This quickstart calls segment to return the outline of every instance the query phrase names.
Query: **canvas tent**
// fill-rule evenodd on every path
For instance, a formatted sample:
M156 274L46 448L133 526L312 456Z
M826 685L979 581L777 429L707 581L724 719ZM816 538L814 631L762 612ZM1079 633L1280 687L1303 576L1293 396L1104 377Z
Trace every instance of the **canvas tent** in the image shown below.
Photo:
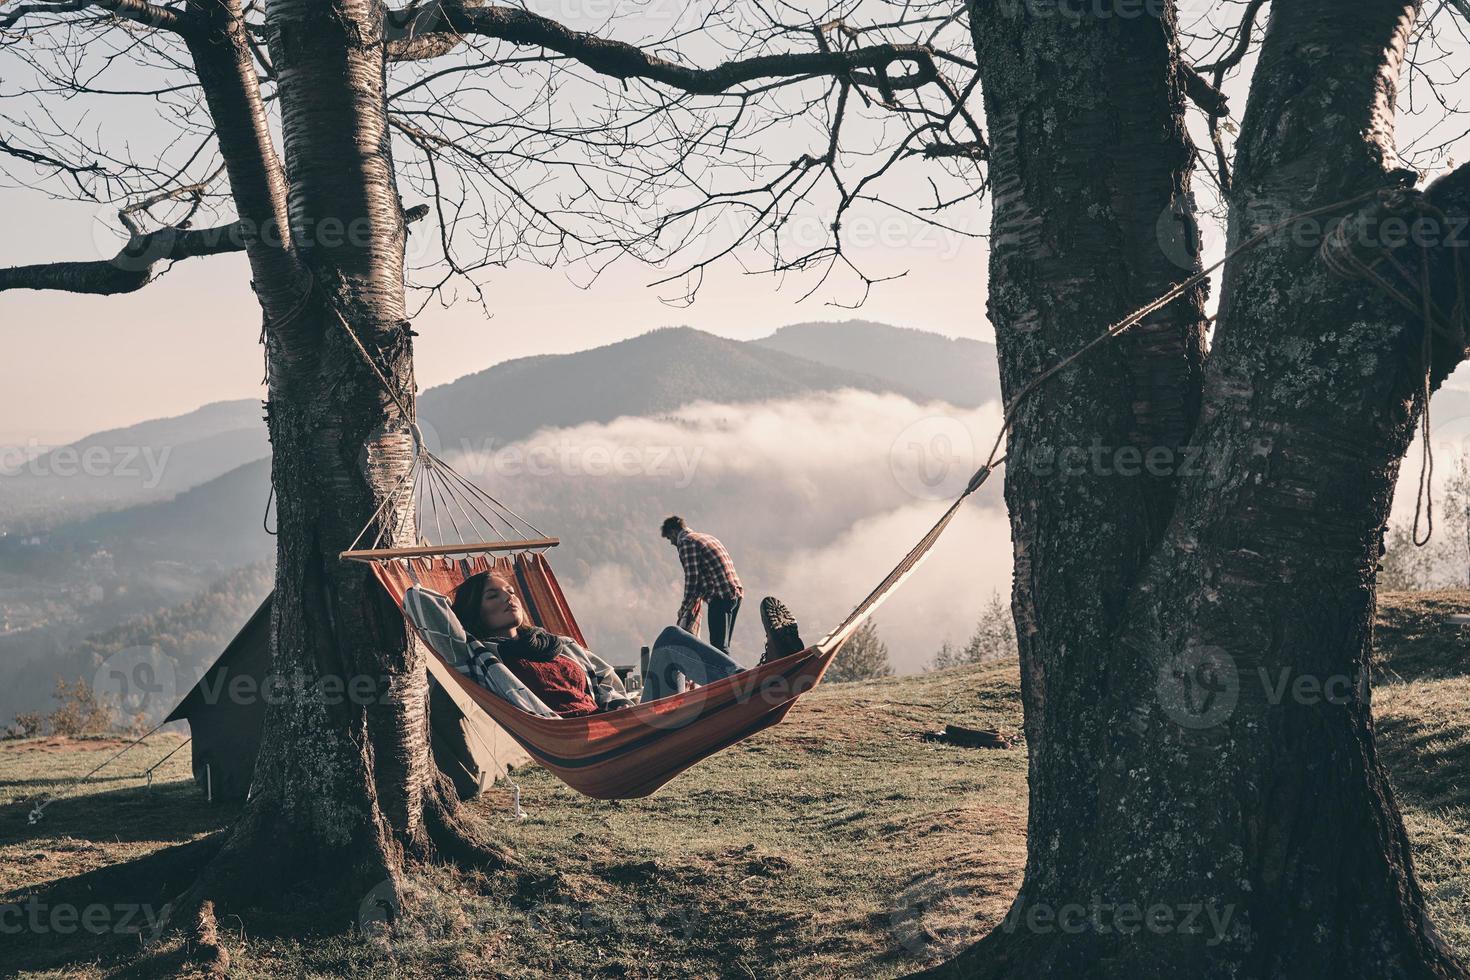
M239 800L248 794L260 743L267 700L260 695L269 667L269 640L271 597L266 599L192 690L165 720L190 723L193 771L196 782L216 800ZM426 657L429 668L431 748L437 766L452 778L462 798L475 796L511 768L530 762L529 753L472 702L455 680L442 675L451 669L434 656Z

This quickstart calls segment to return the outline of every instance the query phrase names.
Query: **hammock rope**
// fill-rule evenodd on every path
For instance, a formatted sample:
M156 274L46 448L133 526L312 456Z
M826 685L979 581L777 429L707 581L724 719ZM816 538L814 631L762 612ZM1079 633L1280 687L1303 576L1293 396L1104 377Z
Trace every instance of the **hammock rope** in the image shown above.
M367 557L366 552L393 550L389 544L397 529L386 517L401 503L407 502L413 514L419 516L417 532L422 537L428 524L432 525L436 545L448 546L455 543L466 548L479 544L498 544L552 540L539 527L463 476L424 444L417 423L413 423L413 458L409 468L385 497L344 553L344 557ZM360 547L375 526L377 531L364 548Z
M1424 326L1421 342L1422 386L1416 394L1423 415L1421 455L1411 539L1416 547L1424 547L1430 542L1433 532L1433 487L1434 459L1431 439L1432 341L1436 334L1460 349L1464 349L1470 326L1470 311L1467 307L1464 260L1461 249L1453 248L1449 251L1455 282L1455 305L1447 315L1434 300L1430 280L1431 253L1429 243L1421 238L1419 243L1420 265L1418 278L1388 249L1377 249L1374 262L1364 262L1356 253L1348 236L1348 224L1345 220L1333 228L1319 253L1330 271L1344 279L1360 279L1368 282L1408 312L1422 319ZM1423 200L1415 201L1416 210L1438 222L1440 228L1453 228L1453 224L1443 210ZM1384 262L1403 279L1407 289L1418 294L1418 301L1381 274L1374 267ZM1402 205L1403 192L1399 191L1380 192L1385 206ZM1427 521L1422 539L1419 532L1421 516Z
M469 526L483 530L480 540L506 542L517 536L546 539L545 533L458 472L425 446L413 407L403 401L364 344L328 295L324 297L333 319L347 335L353 347L408 423L414 443L414 463L358 534L347 552L355 552L368 531L377 523L379 529L371 547L376 550L392 536L392 529L378 522L409 487L415 494L415 513L429 513L441 542L446 542L440 517L441 508L447 513L457 542L469 545L452 510L457 507ZM1299 222L1341 211L1375 197L1386 196L1397 192L1374 189L1322 206L1294 213L1255 232L1216 260L1101 331L1093 339L1033 377L1005 405L1002 420L990 452L955 504L967 498L1002 460L1001 449L1024 403L1042 386L1092 352L1209 280L1211 276L1232 260ZM1361 273L1402 304L1418 313L1420 306L1359 262L1353 273ZM881 588L870 595L832 635L850 635L848 628L863 608L881 601ZM1429 322L1441 329L1447 329L1428 313L1434 306L1426 294L1422 308ZM951 508L936 527L941 533L954 513ZM891 575L907 576L901 570L913 555L913 550ZM1335 255L1325 248L1321 251L1330 268ZM1343 249L1339 256L1356 261L1349 250ZM1345 223L1339 223L1332 233L1341 234ZM1465 309L1463 302L1458 306L1463 324ZM428 506L424 511L425 487Z
M1214 261L1109 326L1086 343L1027 381L1005 404L1000 427L986 459L939 518L874 589L815 646L693 691L615 712L579 718L543 718L523 712L454 670L451 676L487 714L543 764L579 792L596 798L619 799L647 795L692 764L781 720L799 696L816 685L844 644L918 568L966 502L1005 460L1002 449L1024 404L1043 386L1095 350L1203 284L1230 261L1304 220L1338 212L1386 192L1375 190L1293 214L1254 233ZM374 575L402 608L412 588L432 588L449 595L467 576L495 567L514 572L538 626L580 638L581 633L540 550L558 543L427 449L411 407L404 404L356 334L328 297L333 315L408 422L413 442L412 464L341 557L370 562ZM1425 405L1427 442L1428 336L1431 328L1448 332L1428 292L1427 255L1418 305L1346 250L1338 254L1327 248L1319 250L1331 269L1339 259L1358 263L1349 269L1425 317ZM416 548L379 548L398 531L384 516L401 502L410 502L420 536L430 520L440 543ZM1466 311L1463 284L1458 283L1457 316L1448 317L1463 338ZM405 616L435 656L449 664L405 608ZM356 548L375 524L378 530L368 551ZM772 683L789 685L789 693L770 697ZM446 547L445 519L459 547ZM488 560L494 551L513 551L513 557ZM454 563L449 554L480 556ZM527 536L518 541L508 540L506 532Z

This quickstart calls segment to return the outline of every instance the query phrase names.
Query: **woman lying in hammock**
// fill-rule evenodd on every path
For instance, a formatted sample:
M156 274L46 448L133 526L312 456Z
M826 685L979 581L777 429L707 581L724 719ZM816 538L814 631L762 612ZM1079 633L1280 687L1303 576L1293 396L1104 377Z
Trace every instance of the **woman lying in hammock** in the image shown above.
M545 716L576 717L630 706L633 702L612 667L569 637L560 637L529 624L513 582L497 572L485 572L468 578L455 592L452 609L469 642L463 656L454 658L456 668L524 710ZM708 684L741 671L743 667L721 651L684 630L671 626L664 630L653 646L641 701L649 702L684 691L688 682ZM762 619L768 633L764 661L802 649L794 620L781 602L769 598L762 603Z
M467 578L454 594L452 609L470 640L468 663L454 665L485 687L534 714L576 717L628 707L634 704L611 666L569 637L558 636L531 624L511 580L495 572L484 572Z

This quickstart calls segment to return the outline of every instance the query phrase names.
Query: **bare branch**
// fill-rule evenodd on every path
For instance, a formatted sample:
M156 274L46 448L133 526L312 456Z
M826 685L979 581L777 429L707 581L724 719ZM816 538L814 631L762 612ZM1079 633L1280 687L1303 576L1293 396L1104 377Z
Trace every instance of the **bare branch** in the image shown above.
M133 237L116 256L107 260L47 263L0 269L0 291L15 289L53 290L93 294L118 294L136 291L155 279L155 269L159 263L169 263L189 258L242 251L245 247L245 237L238 221L224 226L200 230L173 228L166 228Z
M524 45L535 45L573 59L605 76L620 79L644 79L694 94L712 95L727 92L739 85L763 79L833 75L885 90L918 88L937 78L933 51L928 45L884 43L849 49L773 54L734 60L706 69L691 67L653 55L639 46L572 30L555 21L521 9L504 7L466 7L452 3L419 8L390 31L387 41L409 51L436 35L466 36L473 35ZM896 78L888 77L886 69L901 61L914 65L913 73Z
M123 210L120 215L132 232L126 245L113 258L104 260L45 263L0 269L0 292L13 289L51 290L78 293L111 295L136 291L158 278L162 271L156 271L160 263L172 263L186 259L245 251L251 237L245 224L239 221L207 229L169 227L140 233L132 216L145 210L149 202L140 202ZM426 205L417 205L404 211L405 222L411 224L424 218L430 210ZM180 193L191 193L194 188L185 188Z
M65 13L93 9L110 13L122 19L144 26L184 35L193 26L190 18L180 11L139 0L41 0L19 5L0 18L0 30L9 29L28 15Z
M1186 95L1210 117L1223 117L1229 114L1228 100L1218 86L1205 79L1199 71L1181 60L1179 67L1182 85Z
M214 123L218 144L225 162L237 213L247 233L247 250L261 306L269 318L278 319L300 297L307 274L294 250L287 212L287 181L272 139L247 23L239 0L191 0L191 9L202 23L188 38L188 47Z
M1254 23L1259 11L1266 0L1250 0L1239 27L1235 46L1226 56L1210 64L1199 66L1196 70L1201 74L1208 72L1219 76L1240 64L1249 50L1251 43ZM1452 0L1452 2L1470 5L1470 0Z
M92 164L78 166L38 151L28 149L0 138L0 153L20 159L30 163L77 175L83 173L96 173L104 170L100 165Z

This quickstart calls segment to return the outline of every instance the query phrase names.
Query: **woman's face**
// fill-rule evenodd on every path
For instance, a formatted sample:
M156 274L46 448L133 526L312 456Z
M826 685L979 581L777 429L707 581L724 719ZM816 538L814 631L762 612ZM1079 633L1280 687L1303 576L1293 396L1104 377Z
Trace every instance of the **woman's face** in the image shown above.
M512 589L503 587L493 581L487 583L481 601L481 620L494 635L507 635L522 623L523 608L519 598Z

